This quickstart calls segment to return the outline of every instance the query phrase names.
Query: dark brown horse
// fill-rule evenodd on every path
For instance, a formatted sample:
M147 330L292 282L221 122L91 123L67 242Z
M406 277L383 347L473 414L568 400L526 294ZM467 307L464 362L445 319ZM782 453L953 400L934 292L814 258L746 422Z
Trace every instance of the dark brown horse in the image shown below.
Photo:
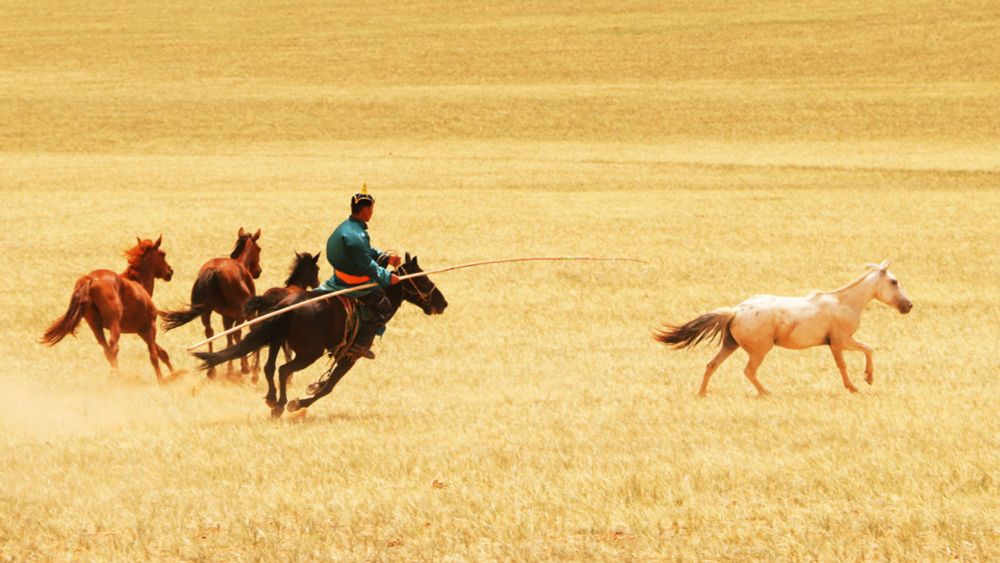
M152 300L155 279L170 280L174 272L166 261L165 254L160 248L162 236L155 241L137 239L137 245L125 253L128 265L125 271L120 275L108 270L95 270L81 277L76 283L68 309L63 316L52 323L46 331L41 342L53 346L69 334L75 334L81 319L86 319L113 370L118 370L119 337L123 333L136 333L146 342L149 352L149 357L159 382L165 382L159 364L160 359L173 371L167 352L156 344L156 323L157 310ZM104 330L109 331L109 337L105 338Z
M283 287L276 287L268 289L263 295L251 297L243 307L244 317L251 320L264 312L273 309L277 304L290 295L300 293L319 286L319 268L318 263L321 253L313 254L296 252L296 257L289 271L289 275ZM286 343L283 347L286 361L290 360L292 354Z
M307 407L330 392L355 363L358 357L347 354L357 329L357 318L353 312L355 299L336 297L315 302L272 318L252 327L246 338L241 343L216 353L202 352L193 354L204 362L199 369L208 369L222 362L245 356L265 346L270 346L265 371L268 382L268 393L265 399L273 417L280 417L287 403L290 412ZM386 294L394 309L398 308L404 300L419 306L428 315L441 314L447 306L446 298L428 277L418 277L405 280L386 289ZM314 396L287 402L286 387L289 376L293 373L308 367L327 352L332 352L335 364L328 374L315 389ZM293 359L279 368L280 392L276 398L274 371L278 348L287 341L295 355ZM400 276L422 272L415 257L407 255L404 263L396 269ZM276 309L316 296L313 291L289 296L277 305Z
M223 325L226 330L244 321L243 307L256 292L254 281L261 275L260 248L257 242L261 234L260 230L251 235L240 227L238 239L229 258L216 258L208 261L202 266L192 289L190 303L187 308L161 313L163 328L168 331L183 325L200 316L205 329L206 338L213 336L210 318L213 311L222 316ZM240 342L241 337L239 331L227 336L229 346ZM241 358L241 374L250 373L246 359ZM234 371L231 361L228 366L228 372L231 376ZM215 369L208 371L209 378L215 377Z

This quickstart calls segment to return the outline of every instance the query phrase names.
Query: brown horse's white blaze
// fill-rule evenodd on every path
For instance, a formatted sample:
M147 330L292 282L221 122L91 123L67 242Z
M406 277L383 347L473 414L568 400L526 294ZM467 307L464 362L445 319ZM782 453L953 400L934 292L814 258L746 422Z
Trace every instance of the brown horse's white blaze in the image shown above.
M722 336L722 348L707 365L699 392L704 396L711 375L736 349L742 347L750 355L744 373L760 395L770 394L757 379L757 371L764 358L774 345L795 350L826 344L830 347L846 388L853 393L858 391L848 377L843 355L844 350L862 351L866 357L866 382L873 383L873 349L852 337L859 327L863 310L870 301L877 300L893 307L903 314L909 313L913 305L892 273L888 271L889 260L877 265L869 265L869 270L854 282L834 291L812 293L804 297L784 297L761 295L750 298L733 308L718 309L681 326L667 325L654 333L654 339L677 348L692 346L703 340L713 340Z
M174 271L166 261L166 253L160 249L162 236L155 241L137 239L137 245L125 253L129 265L121 275L109 270L94 270L77 281L66 313L50 325L41 341L51 347L70 334L74 334L81 320L86 320L113 370L118 370L119 339L121 334L136 333L147 343L150 360L159 382L165 382L158 362L163 361L169 370L174 372L167 352L156 343L156 324L157 310L152 300L155 279L171 280Z

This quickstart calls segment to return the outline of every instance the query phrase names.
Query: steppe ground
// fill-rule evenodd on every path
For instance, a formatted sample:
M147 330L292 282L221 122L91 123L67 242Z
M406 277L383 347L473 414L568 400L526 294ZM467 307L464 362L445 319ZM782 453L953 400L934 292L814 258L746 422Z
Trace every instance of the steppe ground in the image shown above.
M58 2L0 2L0 435L0 558L7 560L747 560L997 560L1000 556L998 233L1000 229L1000 8L993 2L600 3ZM444 316L428 318L409 306L395 318L374 362L361 364L303 418L272 422L261 399L263 385L206 383L184 348L202 337L195 323L159 337L187 376L157 387L140 339L123 337L120 374L113 375L88 329L49 350L37 342L46 325L65 311L74 280L94 268L124 269L121 253L139 237L162 236L175 279L156 285L155 302L163 309L183 305L200 264L230 251L238 228L263 229L263 289L281 283L295 250L319 251L363 181L379 198L371 233L377 245L417 253L426 268L516 256L627 256L650 264L522 264L456 272L434 278L451 303ZM760 375L774 396L759 400L742 373L742 351L720 368L705 399L694 396L711 346L677 353L652 341L650 330L761 293L792 295L837 287L859 276L863 264L888 258L916 306L908 317L876 303L869 306L858 337L876 348L874 386L862 385L863 355L847 354L859 395L845 392L828 349L772 352ZM294 380L295 397L324 367L318 364Z

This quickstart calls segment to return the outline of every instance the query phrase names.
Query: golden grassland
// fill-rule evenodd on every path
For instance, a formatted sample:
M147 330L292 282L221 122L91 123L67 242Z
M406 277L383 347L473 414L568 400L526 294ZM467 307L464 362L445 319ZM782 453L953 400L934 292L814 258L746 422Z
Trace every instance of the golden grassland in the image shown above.
M1000 11L989 3L821 3L766 7L753 3L462 4L415 2L357 6L322 3L6 3L0 6L0 358L0 560L638 560L687 559L1000 559L999 359L1000 72L996 35ZM135 238L162 235L175 279L157 283L154 300L163 309L184 304L200 264L230 251L238 228L263 229L261 289L280 284L295 250L317 252L363 180L379 198L372 230L377 245L417 253L426 269L494 257L573 255L640 257L650 264L543 264L488 267L435 277L451 306L432 319L407 305L377 347L379 360L360 364L303 418L269 421L261 385L208 383L197 372L157 387L140 339L123 337L120 373L112 375L88 328L50 350L36 343L47 324L64 312L74 280L94 268L124 269L121 253ZM793 295L840 286L860 274L861 264L888 258L916 307L909 316L872 303L858 337L875 347L875 384L847 394L828 350L772 351L760 371L773 396L760 400L742 374L742 351L719 369L704 400L694 396L711 348L675 353L653 342L649 330L761 293ZM179 367L192 372L195 362L183 350L202 336L195 323L159 337ZM320 363L295 377L293 397L323 371ZM847 354L851 376L860 386L863 356Z

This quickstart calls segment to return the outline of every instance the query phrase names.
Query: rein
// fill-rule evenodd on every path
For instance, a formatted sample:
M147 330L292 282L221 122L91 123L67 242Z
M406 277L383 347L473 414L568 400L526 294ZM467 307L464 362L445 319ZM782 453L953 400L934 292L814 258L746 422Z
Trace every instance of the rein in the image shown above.
M405 279L412 287L413 294L417 296L420 301L422 307L430 306L433 293L437 288L433 281L428 278L432 288L426 293L421 290L412 277L409 277ZM405 276L407 275L402 266L396 269ZM405 294L407 287L404 283L401 288L401 289ZM403 277L401 275L401 281L403 281Z

